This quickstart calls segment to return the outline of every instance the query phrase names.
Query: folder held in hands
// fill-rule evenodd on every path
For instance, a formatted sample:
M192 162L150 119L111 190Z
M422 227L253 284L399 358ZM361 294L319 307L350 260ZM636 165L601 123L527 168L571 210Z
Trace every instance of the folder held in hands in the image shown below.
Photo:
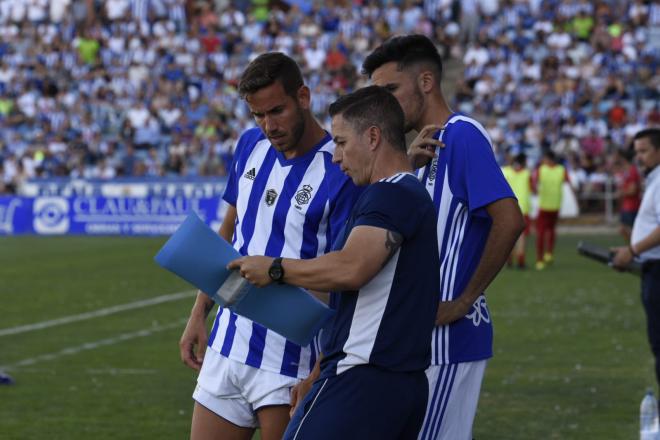
M210 228L192 211L186 219L163 246L155 257L157 263L207 294L218 304L258 323L300 345L307 345L332 315L333 311L320 301L304 290L294 286L274 284L261 288L252 285L242 278L238 272L227 270L226 265L231 261L241 256L233 247Z

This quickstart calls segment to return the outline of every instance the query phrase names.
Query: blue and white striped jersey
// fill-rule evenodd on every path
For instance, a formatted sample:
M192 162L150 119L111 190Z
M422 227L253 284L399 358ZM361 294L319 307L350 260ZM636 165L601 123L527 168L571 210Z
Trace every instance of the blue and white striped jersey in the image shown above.
M515 197L495 159L491 141L485 129L475 120L460 114L453 114L437 137L444 142L445 148L437 150L439 154L430 163L416 172L432 198L437 212L437 243L440 254L440 301L447 301L457 298L462 292L474 273L482 255L492 222L484 207L500 199ZM432 344L432 365L473 361L492 357L493 329L485 295L481 294L465 317L449 325L434 327Z
M352 182L331 160L335 147L329 134L311 151L304 156L288 160L280 152L276 151L258 127L245 131L238 142L225 193L223 199L237 210L233 246L243 255L261 255L308 259L326 253L345 222L359 192ZM301 347L262 326L227 309L219 308L210 336L208 346L229 358L257 368L290 376L302 378L308 375L316 360L318 349L311 346Z
M367 186L355 205L344 230L334 246L335 250L342 248L353 228L362 225L373 226L399 233L404 238L401 246L374 278L356 292L331 293L331 305L337 312L321 335L324 357L321 364L321 378L338 375L356 366L367 364L395 372L423 371L429 366L431 335L434 324L438 302L438 251L435 241L436 216L432 200L412 173L401 173Z

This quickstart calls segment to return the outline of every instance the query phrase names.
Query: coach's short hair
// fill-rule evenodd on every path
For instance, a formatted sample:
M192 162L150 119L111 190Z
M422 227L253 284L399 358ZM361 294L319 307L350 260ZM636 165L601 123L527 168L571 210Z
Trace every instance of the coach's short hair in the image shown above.
M374 71L383 65L390 62L396 62L399 71L411 66L422 63L427 63L433 67L436 71L436 82L440 84L442 77L443 67L442 58L433 42L427 37L423 35L415 34L414 35L398 36L393 37L384 42L369 55L365 59L362 66L362 73L371 77Z
M298 90L304 84L302 75L299 67L293 59L280 52L269 52L258 56L245 69L240 78L238 88L239 95L243 98L273 84L277 81L281 83L287 95L295 97Z
M330 117L341 115L356 131L361 132L372 126L378 126L384 138L396 149L406 152L404 124L404 113L397 99L383 87L375 86L368 86L341 97L331 104L329 108Z
M660 149L660 128L646 128L636 133L633 139L633 142L640 139L645 138L649 138L650 143L654 146L655 149Z

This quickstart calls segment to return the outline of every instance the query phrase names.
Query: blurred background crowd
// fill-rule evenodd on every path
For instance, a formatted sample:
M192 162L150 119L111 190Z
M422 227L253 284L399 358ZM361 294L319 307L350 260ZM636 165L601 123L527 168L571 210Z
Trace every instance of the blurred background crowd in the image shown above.
M652 0L477 0L284 1L104 0L0 0L0 194L20 193L21 183L29 179L56 177L112 179L119 176L134 177L221 176L227 173L237 135L254 122L236 92L237 80L247 63L263 51L280 50L296 58L312 91L314 113L327 126L327 107L337 96L367 83L360 71L361 62L377 44L393 34L423 33L435 40L447 61L444 88L455 110L474 116L484 124L494 142L497 158L504 164L509 156L525 152L532 168L548 148L564 159L578 194L598 193L621 169L617 152L628 149L632 135L643 127L660 124L660 3Z

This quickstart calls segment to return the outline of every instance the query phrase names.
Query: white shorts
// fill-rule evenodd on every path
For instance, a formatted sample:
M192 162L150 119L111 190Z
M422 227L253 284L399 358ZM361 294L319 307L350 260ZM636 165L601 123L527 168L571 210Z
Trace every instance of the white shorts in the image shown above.
M418 440L472 440L472 428L487 360L480 361L441 365L431 365L426 371L429 387L429 394L425 419L419 434Z
M197 385L192 398L206 408L232 423L242 427L255 428L259 426L256 411L262 407L272 405L290 405L290 389L298 383L299 379L286 376L258 369L227 358L211 348L207 348L200 373L197 380Z

